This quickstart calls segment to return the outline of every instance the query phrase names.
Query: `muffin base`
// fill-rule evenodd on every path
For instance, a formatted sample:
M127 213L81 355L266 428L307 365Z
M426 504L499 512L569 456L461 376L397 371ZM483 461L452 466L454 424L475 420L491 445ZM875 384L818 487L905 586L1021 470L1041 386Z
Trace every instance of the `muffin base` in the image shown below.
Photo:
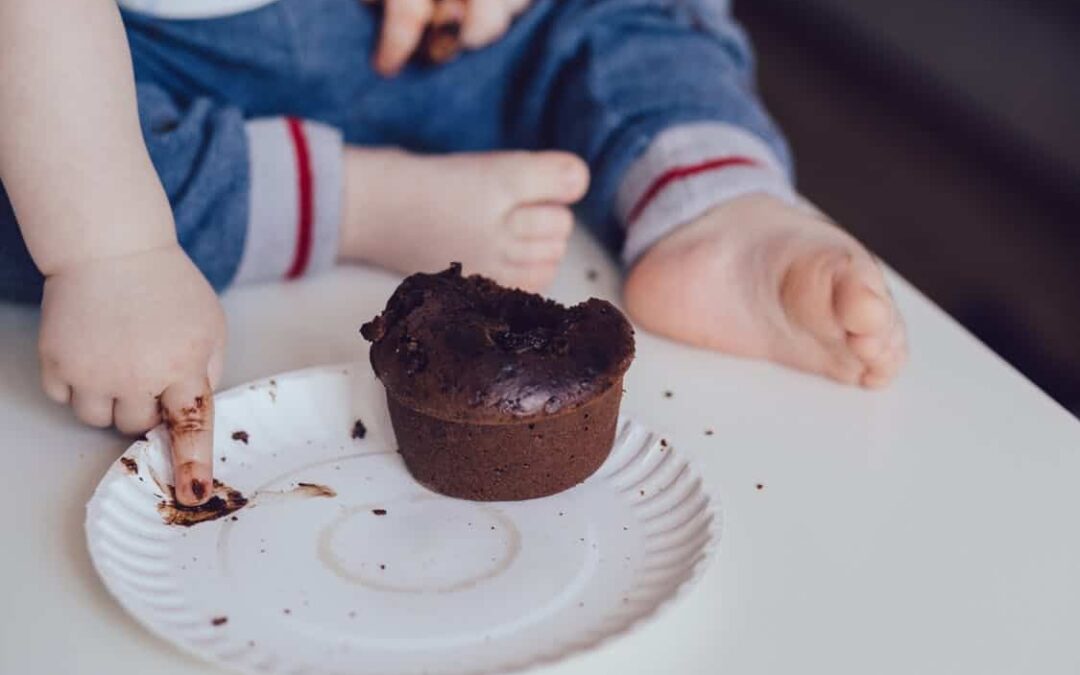
M553 495L575 486L593 474L605 461L614 443L622 386L621 377L612 387L585 405L571 412L546 419L498 424L481 424L446 421L400 405L388 391L387 402L399 449L407 468L416 480L435 491L448 496L475 501L516 501Z

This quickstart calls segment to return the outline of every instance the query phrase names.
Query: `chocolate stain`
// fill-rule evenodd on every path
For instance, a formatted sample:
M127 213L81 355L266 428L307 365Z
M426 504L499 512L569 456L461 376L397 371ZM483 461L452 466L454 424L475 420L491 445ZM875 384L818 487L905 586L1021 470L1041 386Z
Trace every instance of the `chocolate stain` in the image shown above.
M159 402L159 406L166 428L172 436L178 436L203 432L207 428L211 413L205 397L196 395L193 406L182 406L177 414Z
M232 433L231 438L236 441L243 442L246 446L249 442L249 434L245 431L240 430Z
M337 496L336 491L325 485L302 482L298 482L297 487L290 492L299 496L314 497L321 497L332 498Z
M364 439L367 432L366 427L360 419L357 419L354 424L351 436L354 439Z
M126 457L121 457L119 461L125 468L129 474L136 475L138 472L138 464L134 459Z
M596 281L598 278L598 272L594 269L588 269L586 273L586 278L590 281Z
M170 499L161 501L158 505L157 509L166 525L189 527L204 522L215 520L231 514L247 505L249 501L242 493L214 479L213 496L203 504L196 506L185 506L176 500L174 486L168 486L168 492ZM200 485L201 489L205 490L204 486Z
M204 483L196 478L191 481L191 490L196 499L201 500L205 497L206 491L206 487Z
M283 491L257 491L249 497L215 479L213 496L202 505L190 507L178 503L175 498L175 487L167 486L171 499L159 503L158 510L166 524L188 527L204 522L220 519L248 506L255 506L284 499L303 498L332 498L337 496L337 492L328 486L314 483L299 482L295 488ZM239 520L234 516L229 520L234 521Z

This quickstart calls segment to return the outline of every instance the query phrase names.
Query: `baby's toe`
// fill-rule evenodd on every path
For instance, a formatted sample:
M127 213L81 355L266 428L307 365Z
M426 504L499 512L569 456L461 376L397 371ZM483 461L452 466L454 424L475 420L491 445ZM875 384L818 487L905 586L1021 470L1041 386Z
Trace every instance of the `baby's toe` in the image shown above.
M554 280L559 268L559 260L524 264L515 264L509 265L501 276L500 282L510 287L532 292L541 292L547 289Z
M565 255L567 248L567 240L563 238L520 240L507 247L504 253L504 260L513 265L532 265L546 263L552 263L557 264Z
M906 331L902 321L898 320L892 331L878 355L866 361L866 369L859 383L868 388L880 388L885 386L893 380L907 359L907 346Z
M568 208L563 206L542 204L536 205L522 206L514 209L507 219L507 229L513 237L524 240L549 239L566 239L574 227L574 217L572 211Z
M892 300L872 287L872 282L858 265L852 264L847 270L837 276L834 292L834 310L838 323L851 336L886 339L891 328L896 319ZM873 340L866 340L859 346L865 349L871 349L875 346Z
M888 346L888 336L876 334L865 335L849 334L846 339L848 347L855 356L864 362L869 363L879 358Z
M567 152L547 151L543 152L515 152L493 153L489 167L495 179L501 181L513 204L570 204L579 200L586 192L589 182L589 171L587 165L578 157Z

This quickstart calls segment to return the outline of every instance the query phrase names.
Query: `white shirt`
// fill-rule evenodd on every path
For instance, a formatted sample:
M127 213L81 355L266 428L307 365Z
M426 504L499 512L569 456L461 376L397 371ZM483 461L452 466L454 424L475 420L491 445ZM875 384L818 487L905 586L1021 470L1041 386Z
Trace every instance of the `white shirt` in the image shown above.
M182 19L207 18L239 13L270 4L277 0L118 0L121 6L130 10L166 18Z

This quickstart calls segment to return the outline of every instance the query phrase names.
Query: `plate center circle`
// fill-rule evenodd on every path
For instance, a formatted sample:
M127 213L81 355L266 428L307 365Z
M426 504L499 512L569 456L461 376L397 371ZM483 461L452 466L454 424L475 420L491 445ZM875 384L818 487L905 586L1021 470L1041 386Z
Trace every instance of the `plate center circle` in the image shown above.
M321 529L316 539L317 557L326 569L343 581L379 591L411 594L450 593L469 589L498 576L512 564L520 552L521 536L513 522L503 514L483 504L445 499L422 494L392 503L368 504L348 507Z

